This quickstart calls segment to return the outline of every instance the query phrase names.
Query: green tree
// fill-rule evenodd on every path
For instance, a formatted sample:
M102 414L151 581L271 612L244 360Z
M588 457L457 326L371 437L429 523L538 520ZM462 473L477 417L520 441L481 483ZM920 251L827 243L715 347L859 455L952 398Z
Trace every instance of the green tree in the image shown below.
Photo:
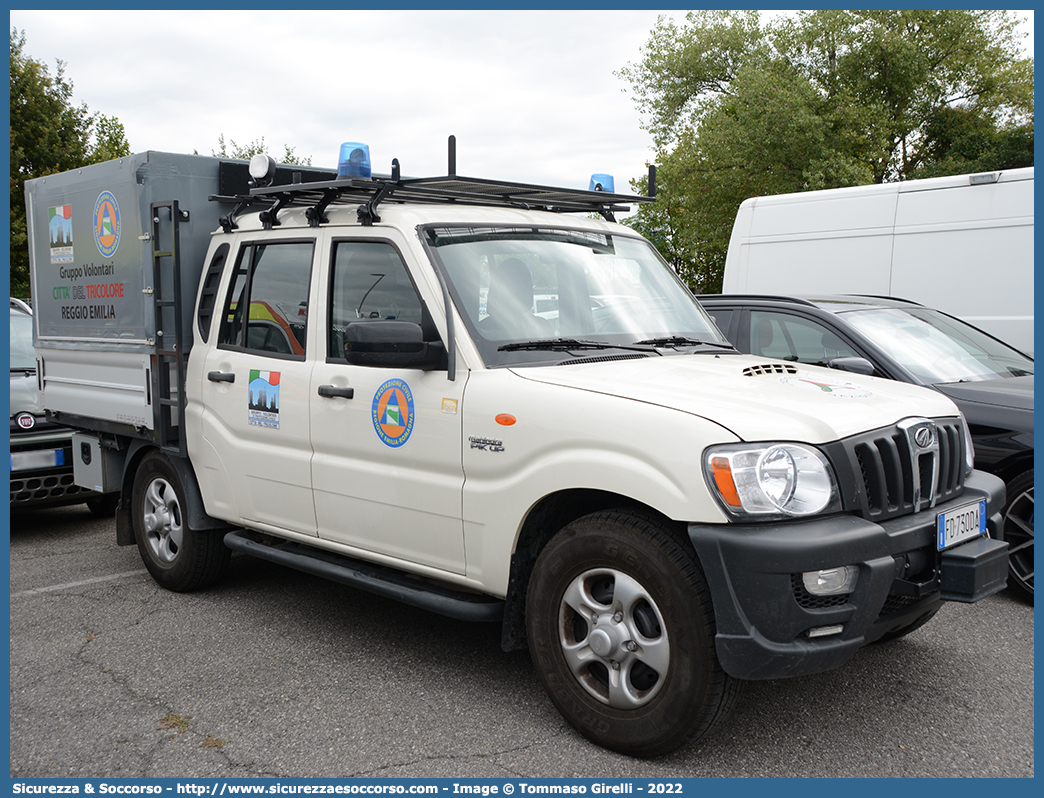
M88 148L87 163L97 163L126 156L131 154L124 127L115 117L99 114L94 117L93 137Z
M224 135L220 134L218 140L219 146L217 151L211 151L214 157L230 158L248 160L258 154L268 154L263 135L259 140L255 140L246 145L240 145L231 139L226 143ZM297 155L294 148L284 144L283 157L275 159L280 163L292 165L312 166L312 157L301 157Z
M748 197L1026 165L1032 164L1033 62L1021 56L1015 15L1006 11L829 11L804 12L764 24L757 12L691 11L682 25L660 18L639 60L619 73L630 83L645 126L652 135L660 172L657 204L642 206L629 223L651 237L694 291L719 291L729 235L739 204Z
M952 174L982 172L1033 166L1033 123L1011 126L999 125L995 121L960 108L946 108L939 111L925 127L924 138L919 148L924 157L913 173L913 177L932 177Z
M90 112L85 104L73 104L73 83L65 77L65 62L58 61L53 76L45 64L25 53L25 33L13 29L10 38L10 118L11 170L10 185L11 199L10 284L11 296L25 298L29 296L29 266L25 211L24 180L60 172L131 153L122 124L117 119Z

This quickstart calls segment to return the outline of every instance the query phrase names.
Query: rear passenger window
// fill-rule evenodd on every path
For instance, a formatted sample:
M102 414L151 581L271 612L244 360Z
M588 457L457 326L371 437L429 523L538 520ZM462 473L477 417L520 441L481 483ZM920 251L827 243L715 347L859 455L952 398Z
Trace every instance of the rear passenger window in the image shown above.
M219 246L212 259L203 280L197 319L198 329L202 339L205 343L209 338L211 322L217 300L218 285L222 274L229 251L229 246L226 242Z
M304 359L308 314L308 297L313 251L313 241L251 244L241 249L239 259L225 304L218 346L226 348L239 348L264 354Z

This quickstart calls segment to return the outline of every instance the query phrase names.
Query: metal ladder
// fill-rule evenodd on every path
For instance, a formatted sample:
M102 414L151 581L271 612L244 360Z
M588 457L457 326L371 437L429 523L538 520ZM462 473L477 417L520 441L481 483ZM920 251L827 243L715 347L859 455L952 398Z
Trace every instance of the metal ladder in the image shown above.
M158 444L163 451L183 457L187 456L186 442L181 430L186 408L185 386L187 354L192 342L184 337L191 334L191 327L183 324L180 255L180 224L189 218L188 212L180 210L178 200L151 203L151 233L153 268L153 296L155 311L155 348L151 358L151 388L153 401L154 429ZM168 249L160 249L162 223L168 220L170 227L170 245Z

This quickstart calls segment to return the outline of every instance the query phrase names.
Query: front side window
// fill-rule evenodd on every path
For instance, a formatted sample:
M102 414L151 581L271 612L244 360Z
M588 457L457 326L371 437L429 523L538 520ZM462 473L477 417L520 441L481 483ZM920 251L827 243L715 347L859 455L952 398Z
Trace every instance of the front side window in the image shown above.
M725 308L712 307L705 308L717 327L722 333L727 335L733 317L736 312L734 308Z
M255 243L241 248L237 265L226 301L218 345L225 348L239 348L268 355L304 358L308 315L308 299L314 242L299 242Z
M697 348L705 343L730 348L709 317L648 242L641 239L596 232L553 228L467 228L445 227L425 230L425 242L448 284L449 290L488 366L527 362L567 360L576 355L567 353L596 348L651 351L662 346L675 347L684 341Z
M331 321L328 337L328 357L340 358L344 357L344 331L348 324L361 321L404 321L422 325L428 338L437 337L430 329L422 303L399 253L389 242L341 241L335 243L331 287Z
M811 365L828 366L831 360L842 357L860 357L858 353L829 328L815 321L791 314L752 310L750 314L750 352L755 355Z

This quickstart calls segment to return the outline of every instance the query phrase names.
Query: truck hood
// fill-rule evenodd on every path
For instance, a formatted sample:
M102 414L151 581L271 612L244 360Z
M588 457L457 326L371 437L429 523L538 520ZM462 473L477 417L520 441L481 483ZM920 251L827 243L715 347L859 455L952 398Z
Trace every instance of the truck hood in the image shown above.
M924 387L814 367L808 367L750 356L693 354L536 368L517 368L512 371L524 379L673 409L718 423L743 440L791 440L824 443L895 423L910 416L940 417L957 415L955 404L940 393Z
M36 374L22 371L11 371L10 398L10 409L12 417L18 413L27 412L37 415L42 415L43 411L38 396Z
M973 402L1001 407L1032 411L1034 404L1034 375L1027 375L1000 379L955 383L936 384L934 387L957 402Z

